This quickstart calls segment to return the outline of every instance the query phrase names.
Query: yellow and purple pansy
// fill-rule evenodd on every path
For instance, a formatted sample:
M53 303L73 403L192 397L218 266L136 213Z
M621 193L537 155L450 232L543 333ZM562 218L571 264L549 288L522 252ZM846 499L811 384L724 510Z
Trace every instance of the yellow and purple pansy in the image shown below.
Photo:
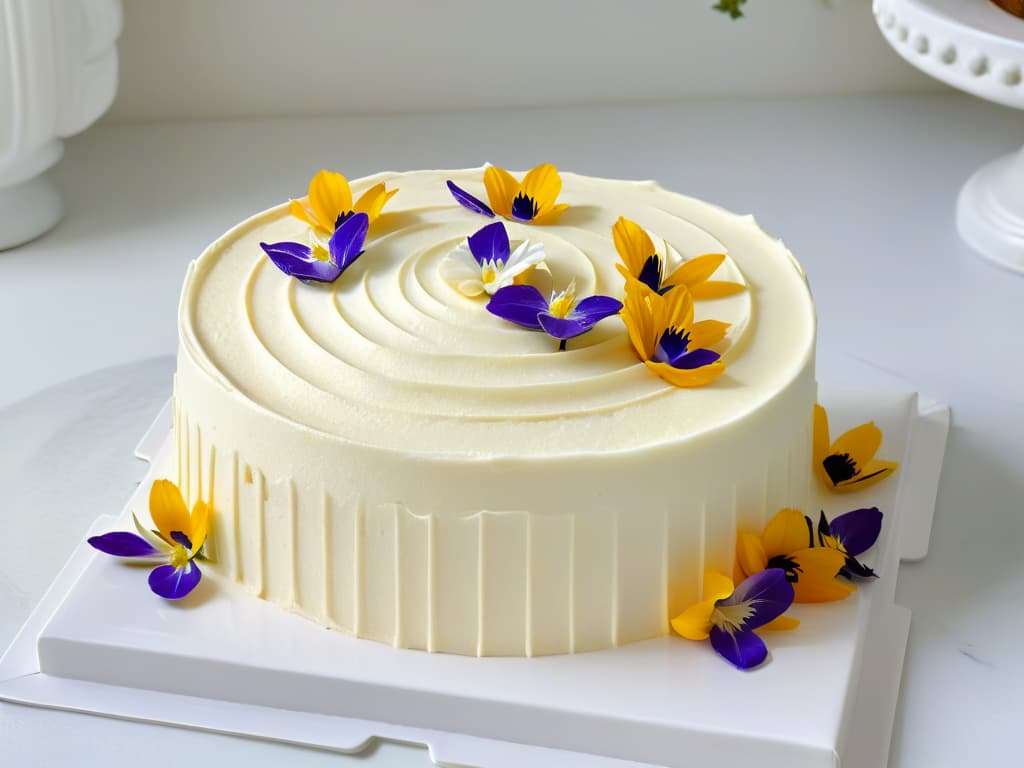
M211 511L209 505L199 499L190 513L177 486L169 480L157 480L152 485L149 498L150 516L157 530L148 530L134 517L137 533L124 531L112 532L88 538L88 543L98 550L110 555L157 563L164 562L151 571L148 581L152 591L161 597L171 600L183 598L197 586L201 578L200 570L194 560L201 555L203 545L206 539Z
M846 432L834 441L830 442L829 425L826 409L816 404L814 410L813 460L815 472L829 489L839 492L850 492L875 484L894 473L898 468L898 462L874 459L883 440L882 431L872 422L862 424Z
M679 286L685 286L695 300L718 298L744 291L745 286L734 282L709 280L726 258L724 254L705 254L688 260L666 276L665 272L669 248L664 242L664 253L660 253L655 247L648 233L636 223L620 216L613 227L613 242L623 263L615 265L619 272L628 279L633 277L659 295Z
M693 298L686 288L680 287L665 294L659 294L634 278L627 278L624 306L622 316L635 352L650 370L672 385L682 387L702 386L711 382L724 372L725 366L718 352L711 350L711 346L723 339L729 327L729 323L713 320L694 321Z
M492 217L496 214L510 220L534 224L549 224L555 222L568 205L556 203L562 184L558 170L554 165L546 163L537 166L528 172L520 183L506 170L493 166L486 167L483 180L490 205L459 187L452 180L447 181L448 189L459 204L473 212Z
M289 210L292 215L309 224L311 228L326 236L332 234L344 220L356 213L366 213L370 225L375 222L387 202L397 193L397 189L387 190L385 183L378 183L365 192L353 205L351 189L345 176L336 172L321 170L310 180L307 197L290 200Z
M878 577L874 570L856 558L872 547L877 540L881 530L883 513L876 507L858 509L839 515L829 522L821 510L816 534L818 545L838 550L846 557L840 575L850 579L866 579Z
M780 568L794 587L795 603L829 602L844 599L855 590L855 586L840 578L847 566L848 552L839 545L838 537L830 532L827 539L819 539L811 520L798 510L787 508L779 511L767 524L761 536L740 532L737 542L736 569L738 578L752 575L765 569ZM873 513L863 514L859 510L850 518L840 521L838 531L853 542L858 555L872 544L878 535L870 536L870 528L876 518ZM871 544L859 548L869 537ZM879 529L881 517L879 512L877 518Z
M342 174L321 169L311 180L307 197L290 201L290 213L308 224L310 229L305 243L289 241L259 244L274 264L287 275L309 282L333 282L361 255L370 225L377 219L386 203L398 190L387 190L385 184L380 183L372 187L353 204L349 184Z
M798 620L782 616L794 601L794 590L784 571L773 568L756 572L734 587L733 581L722 574L711 572L705 574L702 600L671 620L671 625L678 634L687 639L701 641L709 638L715 651L735 666L744 670L759 666L767 658L767 647L754 630L758 629L781 630L794 628L799 624Z
M574 280L562 292L552 292L550 299L546 299L537 287L530 285L511 285L497 290L486 307L491 313L508 321L529 329L543 331L560 342L559 350L564 350L568 340L589 331L597 322L618 313L622 308L622 302L609 296L595 295L578 299Z
M502 288L517 282L534 267L543 263L546 256L543 244L524 241L512 251L504 223L499 221L486 225L462 242L442 262L441 273L448 280L464 295L472 297L484 294L492 295Z

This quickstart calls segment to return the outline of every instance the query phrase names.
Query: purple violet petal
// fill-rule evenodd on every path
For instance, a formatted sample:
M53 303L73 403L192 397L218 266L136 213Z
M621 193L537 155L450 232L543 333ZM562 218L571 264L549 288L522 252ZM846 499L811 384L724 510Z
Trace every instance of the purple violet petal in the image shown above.
M134 533L117 531L91 537L87 540L90 545L96 549L109 555L120 557L148 557L163 554L142 537Z
M595 295L582 299L571 312L570 317L587 322L592 325L608 317L616 314L622 309L623 305L620 301L611 297L602 295Z
M657 254L652 254L645 262L637 278L642 283L649 287L653 292L660 293L662 274L662 262L660 258Z
M468 238L469 250L479 265L483 265L487 260L503 264L508 260L510 253L510 245L508 236L503 222L499 221L483 227Z
M767 658L767 649L763 641L752 631L742 631L731 634L717 627L712 627L710 634L711 645L723 657L739 669L748 670L761 664Z
M486 308L493 314L515 324L535 330L541 330L538 315L542 312L546 312L549 306L547 301L536 287L524 284L507 286L500 289L492 296Z
M338 270L339 275L343 272L363 253L362 249L367 235L369 224L368 214L360 212L350 216L335 230L329 241L329 249L332 259Z
M455 184L451 180L447 180L447 186L452 195L459 204L471 211L493 218L495 214L491 208L479 199L462 189Z
M192 550L192 543L187 535L180 531L171 531L170 534L171 539L176 543L182 546L186 549L190 551Z
M720 354L711 350L698 348L691 350L684 354L674 359L671 363L672 367L680 369L693 369L702 367L715 362L720 358Z
M784 613L792 604L794 597L793 585L787 580L785 571L779 568L770 568L754 574L738 585L730 596L717 601L716 605L724 607L747 604L751 611L739 631L749 631L768 623Z
M687 352L689 345L689 334L678 328L669 328L662 333L655 350L654 360L673 365L673 361L681 357Z
M340 275L341 271L335 264L328 260L323 260L315 258L310 247L300 243L292 242L282 242L270 244L260 242L261 247L273 263L288 276L300 279L321 282L332 282Z
M874 545L880 533L882 524L883 514L877 507L854 510L840 515L833 519L829 525L831 535L836 538L847 555L855 557L861 554Z
M539 327L552 337L562 340L573 338L590 330L594 323L582 318L558 318L546 312L542 312L538 316Z
M530 197L520 192L513 200L511 207L511 214L514 219L526 222L532 221L537 215L539 211L539 205Z
M197 565L190 560L182 569L169 564L157 567L150 573L148 581L153 592L166 599L173 600L183 598L197 586L201 578L201 574Z

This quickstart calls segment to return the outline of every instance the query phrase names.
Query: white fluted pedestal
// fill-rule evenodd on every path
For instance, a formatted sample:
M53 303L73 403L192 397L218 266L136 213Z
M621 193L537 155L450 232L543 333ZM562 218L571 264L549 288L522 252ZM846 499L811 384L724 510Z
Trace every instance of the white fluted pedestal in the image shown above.
M1016 153L998 159L984 166L972 175L960 192L957 207L957 226L962 237L973 249L995 262L1016 272L1024 272L1024 148Z
M975 0L874 0L874 12L880 29L896 51L914 66L935 78L983 99L1024 110L1024 21L1007 13L992 3ZM997 159L975 172L961 190L957 205L957 226L963 240L985 258L1014 271L1024 272L1024 153L1023 149L1017 153Z
M62 156L62 139L84 130L110 107L117 88L117 55L115 44L122 25L120 0L8 0L0 3L0 250L11 248L40 236L59 221L64 210L56 187L44 175Z

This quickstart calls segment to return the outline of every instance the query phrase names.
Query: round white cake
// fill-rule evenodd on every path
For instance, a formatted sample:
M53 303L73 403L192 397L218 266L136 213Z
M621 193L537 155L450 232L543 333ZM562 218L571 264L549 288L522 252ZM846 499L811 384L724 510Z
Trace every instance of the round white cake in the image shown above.
M540 655L600 649L669 633L669 618L698 598L705 568L731 572L737 527L757 529L782 506L805 507L811 495L811 428L816 389L814 370L815 315L805 276L786 248L746 217L665 190L655 184L562 174L560 201L570 205L554 223L505 222L513 247L524 240L543 244L551 282L557 289L575 279L578 295L624 295L611 229L620 216L635 221L680 262L707 253L727 254L714 279L745 283L746 291L695 302L696 319L713 318L732 324L717 349L727 371L705 387L674 387L640 362L621 318L610 316L560 350L552 337L516 326L486 311L487 297L467 296L445 276L445 259L489 220L455 203L445 181L483 196L482 169L381 174L352 182L354 196L381 182L397 193L370 228L364 254L332 284L308 284L284 275L265 255L260 243L306 239L308 226L282 205L252 217L213 243L189 269L180 304L180 345L175 383L176 472L188 501L205 498L216 510L205 552L220 573L249 587L254 593L333 628L402 647L471 655Z

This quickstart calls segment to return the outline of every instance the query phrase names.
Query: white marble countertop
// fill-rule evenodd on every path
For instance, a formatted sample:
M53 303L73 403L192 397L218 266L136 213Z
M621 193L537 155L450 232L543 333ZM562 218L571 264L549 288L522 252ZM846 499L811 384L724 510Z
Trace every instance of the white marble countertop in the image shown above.
M311 173L324 165L357 176L383 168L456 167L492 162L518 169L546 159L573 171L626 178L656 178L667 186L756 216L765 228L783 236L808 271L818 304L823 375L835 350L872 363L953 406L953 421L929 557L901 569L897 600L915 611L890 764L896 767L1014 764L1024 757L1018 730L1024 707L1024 659L1016 647L1024 628L1024 341L1024 280L976 259L957 238L952 216L958 187L977 166L1024 141L1019 114L955 95L750 102L699 102L648 106L329 119L102 125L73 140L55 174L70 213L57 230L0 258L0 488L4 489L0 559L0 647L6 646L92 519L120 508L139 472L130 449L170 390L177 296L186 265L210 241L243 217L302 191ZM0 754L16 755L16 765L132 765L152 754L201 754L212 764L287 762L291 765L428 765L426 753L410 746L385 745L357 758L219 736L0 704Z

